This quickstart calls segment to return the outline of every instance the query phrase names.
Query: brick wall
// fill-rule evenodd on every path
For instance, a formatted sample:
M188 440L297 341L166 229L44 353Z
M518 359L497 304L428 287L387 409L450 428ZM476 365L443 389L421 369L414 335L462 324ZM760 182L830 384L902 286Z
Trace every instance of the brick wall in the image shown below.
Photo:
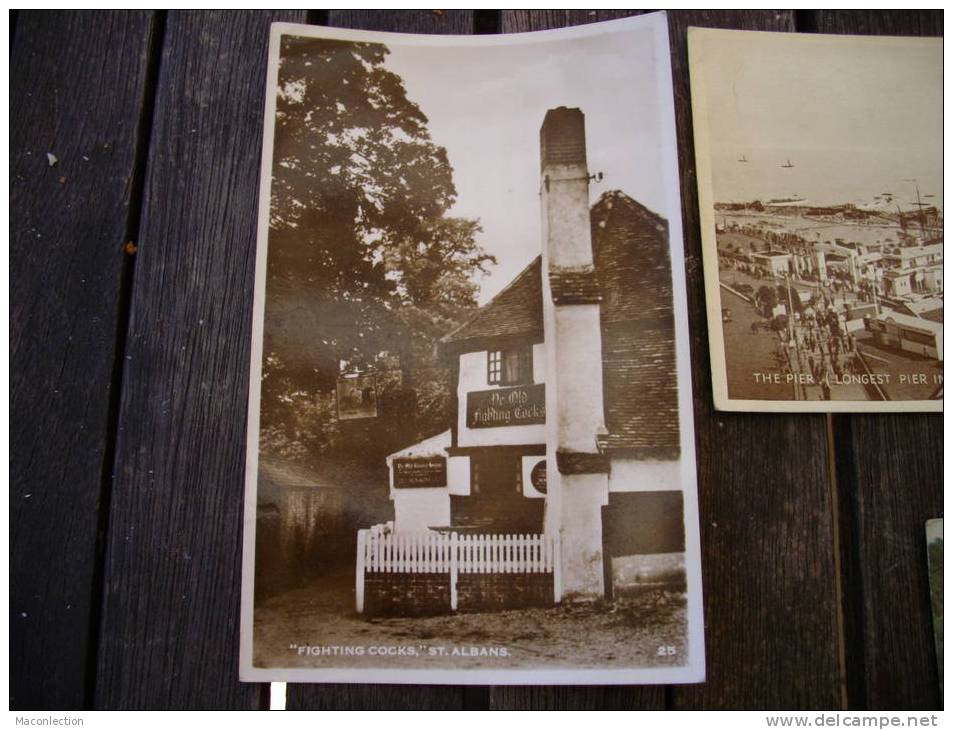
M457 585L458 599L458 610L463 611L487 611L550 605L554 603L552 574L526 573L522 574L460 574Z
M450 612L450 590L449 573L366 573L364 614L368 616L423 616ZM519 574L459 574L457 584L458 610L464 612L490 611L553 605L553 574L523 573Z
M371 616L415 616L430 615L450 612L450 594L449 575L445 573L378 573L368 572L365 578L365 614Z

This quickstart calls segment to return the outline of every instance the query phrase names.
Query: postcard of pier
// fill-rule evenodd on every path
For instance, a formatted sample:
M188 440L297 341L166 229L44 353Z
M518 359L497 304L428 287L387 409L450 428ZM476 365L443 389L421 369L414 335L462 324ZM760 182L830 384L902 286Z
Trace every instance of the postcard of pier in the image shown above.
M842 36L692 29L688 33L693 116L715 406L724 410L779 411L941 411L943 397L943 264L942 39Z
M418 36L279 24L272 28L264 133L247 453L240 678L247 681L455 684L671 684L703 681L705 671L699 535L686 294L667 18L660 13L556 31L494 36Z

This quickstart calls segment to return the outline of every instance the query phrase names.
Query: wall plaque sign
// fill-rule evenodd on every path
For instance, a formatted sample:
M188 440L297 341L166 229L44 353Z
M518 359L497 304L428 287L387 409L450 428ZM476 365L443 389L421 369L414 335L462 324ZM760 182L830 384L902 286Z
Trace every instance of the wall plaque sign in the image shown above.
M535 465L531 471L530 478L532 486L539 492L545 494L547 490L547 482L546 461L542 460Z
M423 457L421 458L398 458L393 461L394 477L394 488L442 487L447 485L447 470L446 457Z
M545 384L535 384L531 385L472 392L467 394L466 424L468 428L482 428L541 424L545 423Z

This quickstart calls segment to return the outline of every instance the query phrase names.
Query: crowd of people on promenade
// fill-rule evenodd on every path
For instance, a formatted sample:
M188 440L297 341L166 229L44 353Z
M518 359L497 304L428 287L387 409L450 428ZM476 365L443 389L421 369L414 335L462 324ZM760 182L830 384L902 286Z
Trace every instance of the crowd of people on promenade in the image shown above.
M864 372L859 361L855 338L852 334L832 331L823 326L804 326L798 325L793 328L794 346L791 346L790 336L786 330L778 331L778 340L775 358L778 369L783 374L794 372L809 375L810 379L805 384L819 386L825 400L830 399L830 384L842 381L851 374Z
M801 371L810 374L814 383L819 384L829 394L829 380L840 381L845 375L855 372L858 368L856 340L853 334L847 332L839 322L837 315L831 312L829 316L819 320L812 317L804 318L792 328L794 339L794 351L793 356Z

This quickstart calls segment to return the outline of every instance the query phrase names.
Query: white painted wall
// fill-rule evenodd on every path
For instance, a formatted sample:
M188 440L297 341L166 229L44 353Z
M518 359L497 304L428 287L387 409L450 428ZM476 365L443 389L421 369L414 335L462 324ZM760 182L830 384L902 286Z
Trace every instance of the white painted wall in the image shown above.
M468 429L466 425L466 416L467 394L471 392L493 390L510 386L491 385L487 383L487 351L463 353L459 359L459 377L457 390L458 406L458 446L464 447L475 446L538 444L545 444L545 424ZM533 361L534 383L544 383L546 368L544 343L538 343L533 346Z
M596 434L604 429L603 384L600 309L598 304L555 306L555 350L556 370L549 386L557 388L558 448L590 453L596 451Z
M602 598L604 594L604 585L602 539L602 517L601 508L608 503L608 477L603 474L582 474L578 475L561 475L562 489L562 551L563 595L569 598Z
M632 459L623 459L612 457L609 480L609 492L659 491L683 491L680 461L661 461L655 460L643 461Z
M547 448L547 492L544 515L544 531L551 534L562 532L562 480L556 464L556 452L558 444L558 419L552 416L558 412L557 388L555 386L555 378L551 377L546 389L545 397L547 417L545 427L545 441ZM548 339L555 331L555 307L553 303L548 272L548 254L545 249L545 237L542 267L542 287L544 331L546 339L544 342L547 373L556 374L556 356L555 347ZM543 220L544 230L546 225L545 214L545 194L544 196Z
M544 341L533 345L533 382L537 384L546 382L546 350Z
M522 456L522 493L524 497L533 498L544 498L546 495L533 487L531 480L531 473L536 464L547 461L545 455Z
M394 505L395 518L394 523L394 532L422 532L431 527L449 526L450 522L450 501L448 487L437 488L420 488L396 489L391 492Z
M471 491L470 478L470 458L467 456L453 456L448 458L447 476L448 480L449 494L461 496L469 496Z
M548 267L572 267L590 266L593 262L592 253L588 171L585 164L547 164L543 172L543 192L542 201L544 250L547 255L544 261Z
M388 456L386 462L388 468L389 496L394 505L394 530L402 532L418 532L425 531L430 527L446 526L450 524L450 503L448 486L434 487L395 488L393 462L395 458L434 457L447 458L447 477L448 485L453 481L454 458L448 458L446 452L451 442L451 430L442 433L409 446ZM467 466L466 487L469 490L469 475Z

